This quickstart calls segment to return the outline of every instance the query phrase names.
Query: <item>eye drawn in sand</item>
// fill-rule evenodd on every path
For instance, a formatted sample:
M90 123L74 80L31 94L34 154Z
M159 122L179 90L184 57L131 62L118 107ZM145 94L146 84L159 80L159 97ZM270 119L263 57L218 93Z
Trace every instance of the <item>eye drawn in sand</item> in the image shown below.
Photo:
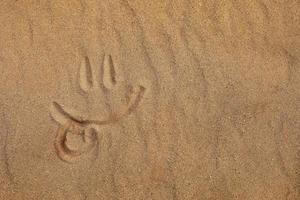
M129 98L128 102L124 109L117 112L113 112L103 118L103 115L96 118L91 118L86 117L88 113L70 112L66 108L56 101L52 102L50 109L50 113L53 119L60 124L55 140L54 145L58 157L62 160L69 163L73 163L80 160L85 157L90 156L97 157L99 144L98 131L103 125L112 124L122 119L136 110L144 96L146 89L144 86L138 85L136 86L127 86L132 89L125 95L130 97ZM85 93L81 95L87 95L93 97L96 93L109 95L113 90L117 90L125 87L117 87L118 84L115 67L111 55L105 55L103 60L101 74L100 78L98 78L93 70L90 60L86 56L83 60L80 67L78 81L79 88ZM90 103L98 103L93 101ZM101 113L100 109L99 113Z

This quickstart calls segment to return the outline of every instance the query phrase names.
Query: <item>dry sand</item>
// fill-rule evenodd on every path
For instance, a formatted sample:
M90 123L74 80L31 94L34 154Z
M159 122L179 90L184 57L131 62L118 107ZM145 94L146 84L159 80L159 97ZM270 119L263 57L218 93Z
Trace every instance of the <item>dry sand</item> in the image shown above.
M220 1L206 0L154 0L150 1L126 0L0 0L0 23L0 200L7 200L111 200L173 200L300 200L300 15L299 0L247 0L243 1L227 0Z

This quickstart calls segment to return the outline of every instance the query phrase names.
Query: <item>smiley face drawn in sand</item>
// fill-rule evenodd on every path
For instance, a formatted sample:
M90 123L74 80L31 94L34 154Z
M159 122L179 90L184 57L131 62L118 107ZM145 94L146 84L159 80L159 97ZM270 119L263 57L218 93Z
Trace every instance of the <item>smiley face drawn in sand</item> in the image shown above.
M53 119L60 124L55 140L54 145L58 157L62 160L69 163L73 163L80 160L85 156L91 154L97 157L99 143L97 130L100 126L114 123L136 110L144 96L146 88L140 85L134 87L130 86L122 87L118 87L118 82L116 79L116 73L113 61L111 55L104 55L102 67L102 74L100 79L96 77L96 76L92 69L89 59L85 57L80 67L78 82L81 90L83 91L83 95L93 98L97 94L103 94L108 95L112 92L124 93L124 91L117 91L125 88L129 89L126 94L128 97L128 102L125 109L115 113L113 112L104 118L89 119L84 117L86 113L82 113L82 116L75 116L68 112L62 105L55 101L51 104L50 113ZM70 141L75 141L75 144L81 143L81 145L75 145L76 147L70 148Z

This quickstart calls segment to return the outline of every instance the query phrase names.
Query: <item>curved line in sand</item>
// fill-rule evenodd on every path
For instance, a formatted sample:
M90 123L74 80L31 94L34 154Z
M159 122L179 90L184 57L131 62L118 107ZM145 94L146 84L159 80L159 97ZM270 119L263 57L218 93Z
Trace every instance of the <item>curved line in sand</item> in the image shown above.
M97 120L91 119L93 120L84 119L76 117L73 116L64 109L57 102L53 102L53 106L55 110L54 112L59 114L60 116L57 118L62 118L84 127L86 127L92 125L104 125L109 124L115 122L119 120L123 117L130 114L131 113L137 108L144 95L146 89L142 86L140 86L139 85L137 93L136 91L132 97L131 97L126 110L118 114L113 113L107 118L103 120Z
M90 131L91 136L92 137L87 140L85 139L90 136L85 135L87 134L86 130L85 130L80 127L76 127L76 124L75 124L70 121L68 123L60 127L58 131L54 142L54 146L56 150L56 152L59 158L64 161L69 163L73 163L77 161L85 154L91 152L94 148L98 146L98 142L99 143L97 134L95 133L93 129L91 133ZM82 149L78 150L73 150L68 147L66 143L67 137L68 132L72 132L72 134L77 134L82 136L84 141L85 145Z

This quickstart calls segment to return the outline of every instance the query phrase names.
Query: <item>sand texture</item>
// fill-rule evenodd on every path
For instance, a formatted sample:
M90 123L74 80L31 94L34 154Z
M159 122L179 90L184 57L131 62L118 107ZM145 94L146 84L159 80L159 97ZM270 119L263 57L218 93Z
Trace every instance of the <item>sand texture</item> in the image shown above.
M0 200L300 200L300 0L103 0L0 0Z

